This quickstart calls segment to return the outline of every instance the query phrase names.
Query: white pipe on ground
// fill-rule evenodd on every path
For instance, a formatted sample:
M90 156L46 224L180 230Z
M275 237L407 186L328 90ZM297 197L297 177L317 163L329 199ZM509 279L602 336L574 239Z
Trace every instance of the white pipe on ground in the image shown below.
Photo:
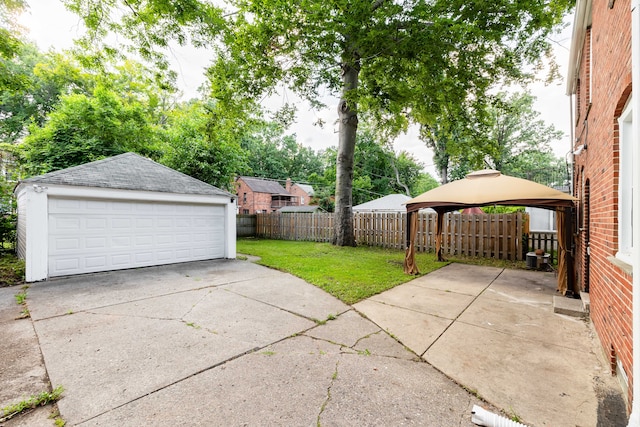
M515 421L509 419L505 417L491 412L486 410L478 405L474 405L472 409L472 422L477 425L481 426L490 427L526 427L525 425Z

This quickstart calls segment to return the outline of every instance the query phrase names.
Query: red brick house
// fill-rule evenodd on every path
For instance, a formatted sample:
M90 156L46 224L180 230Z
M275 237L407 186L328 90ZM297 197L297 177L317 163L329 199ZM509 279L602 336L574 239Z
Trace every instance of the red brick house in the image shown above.
M236 179L236 189L238 197L238 213L243 214L268 213L274 212L283 207L294 206L299 206L303 204L300 196L295 193L287 191L281 184L274 180L241 176ZM291 186L296 188L296 185Z
M639 151L637 109L638 96L632 97L632 75L632 55L637 64L638 49L637 30L632 42L632 26L637 26L638 14L638 0L577 0L566 92L572 99L573 153L573 193L580 199L577 216L576 253L576 278L584 291L589 293L591 319L605 353L611 363L611 373L617 376L627 396L629 404L633 401L633 379L640 351L639 342L633 337L640 327L633 328L640 309L633 296L634 283L638 284L638 226L633 228L634 219L638 225L638 159ZM634 352L634 342L639 351ZM636 23L632 24L632 15Z
M286 190L292 195L298 197L299 206L309 206L311 199L314 195L314 191L312 186L307 184L292 183L291 179L287 179L286 184Z

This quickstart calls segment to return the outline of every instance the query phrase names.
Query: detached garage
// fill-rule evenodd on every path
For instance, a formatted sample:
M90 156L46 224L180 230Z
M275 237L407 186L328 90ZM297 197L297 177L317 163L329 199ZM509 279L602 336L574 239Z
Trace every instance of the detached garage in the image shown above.
M22 180L15 189L18 206L17 255L26 261L26 281L31 282L53 277L219 258L235 258L235 222L236 204L234 195L133 153L126 153L114 157Z

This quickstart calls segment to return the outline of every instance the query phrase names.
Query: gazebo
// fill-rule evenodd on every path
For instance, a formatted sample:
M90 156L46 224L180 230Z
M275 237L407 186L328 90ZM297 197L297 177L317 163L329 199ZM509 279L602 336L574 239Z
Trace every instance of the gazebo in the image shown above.
M463 179L457 180L431 190L406 202L408 216L407 237L408 243L405 256L404 267L405 274L419 274L415 260L415 238L417 227L417 212L424 208L433 208L437 214L435 243L438 260L443 262L442 249L443 218L445 213L461 209L491 205L504 205L527 206L556 210L558 241L558 289L564 296L569 288L575 293L580 292L575 283L572 258L569 248L572 236L570 212L577 198L553 188L527 180L502 174L495 170L481 170L469 174Z

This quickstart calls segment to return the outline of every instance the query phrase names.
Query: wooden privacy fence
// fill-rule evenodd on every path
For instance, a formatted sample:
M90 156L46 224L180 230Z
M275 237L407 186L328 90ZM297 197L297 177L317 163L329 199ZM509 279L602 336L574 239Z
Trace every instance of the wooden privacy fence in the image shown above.
M246 214L240 215L240 214L236 216L236 237L248 237L256 235L256 215L250 215Z
M527 215L520 212L510 214L476 214L472 215L454 214L446 214L444 222L443 254L460 255L516 260L524 259L523 237L527 232ZM333 213L282 213L280 214L256 214L255 237L284 240L331 242L333 235ZM357 244L362 245L399 249L406 248L406 213L354 213L354 230ZM419 213L416 246L416 251L434 251L435 245L436 213Z
M528 247L527 251L534 251L537 249L543 249L545 253L550 254L550 262L554 263L557 259L556 255L558 250L557 231L530 231L528 235Z

